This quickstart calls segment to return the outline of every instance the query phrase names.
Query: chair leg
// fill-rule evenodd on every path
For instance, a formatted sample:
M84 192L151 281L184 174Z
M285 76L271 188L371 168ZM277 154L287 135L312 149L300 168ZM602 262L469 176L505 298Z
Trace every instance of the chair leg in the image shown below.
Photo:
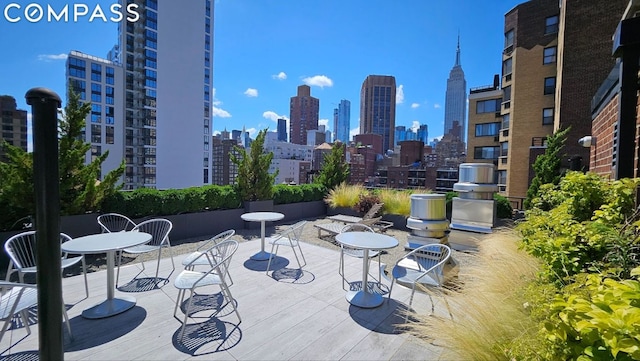
M159 269L161 258L162 247L161 246L158 250L158 257L156 270L155 279L156 283L158 281Z
M227 295L228 297L228 302L230 302L238 318L239 323L241 322L241 318L231 293L228 287L225 283L221 283L221 287L223 288L223 293L224 291Z
M306 265L306 261L304 258L304 254L303 256L302 251L298 242L298 247L300 250L301 256L304 262L304 264L301 264L301 263L298 256L296 251L296 247L292 245L292 250L299 266L299 269L302 270L302 268Z
M175 302L174 312L173 316L176 317L178 306L178 305L180 302L181 295L183 291L184 290L180 289L178 290L178 294L176 298L176 304Z
M73 339L73 335L71 329L71 327L67 311L63 301L62 309L63 308L62 313L63 311L63 316L65 324L66 322L66 327L69 335L71 339Z
M86 296L87 298L89 297L88 282L87 277L86 262L84 254L82 257L82 269L84 276L85 288Z
M387 299L387 303L391 298L391 294L393 287L393 286L395 282L395 277L394 279L392 275L392 277L391 284L389 290L388 296Z
M23 310L20 312L20 316L24 324L28 335L32 334L31 333L30 327L29 324L29 319L27 310Z
M188 303L187 307L185 311L183 324L180 336L180 340L182 340L184 336L185 327L187 323L188 317L192 302L193 298L193 289L191 289L190 297Z
M273 255L274 257L274 252L275 244L276 243L272 244L271 251L269 255L268 265L267 266L266 271L266 275L268 275L269 274L270 266L272 259ZM277 248L276 251L275 255L277 255ZM229 273L227 268L227 274Z
M5 280L6 282L10 282L11 274L14 272L13 267L13 263L10 259L6 274L6 278Z

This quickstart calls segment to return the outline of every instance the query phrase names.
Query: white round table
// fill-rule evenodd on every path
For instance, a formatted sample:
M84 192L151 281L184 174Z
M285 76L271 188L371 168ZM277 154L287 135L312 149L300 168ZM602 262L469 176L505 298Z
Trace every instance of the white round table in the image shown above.
M261 222L261 251L250 257L250 259L254 260L265 261L269 259L270 255L269 253L265 251L265 223L268 221L276 221L280 220L284 218L284 214L275 212L251 212L240 215L244 221Z
M140 232L114 232L91 235L75 238L62 244L61 247L62 251L75 254L97 254L106 253L107 265L107 299L100 303L83 311L82 316L86 318L93 319L103 318L115 315L123 312L133 307L136 303L136 299L131 296L122 295L117 298L114 297L115 284L114 279L115 257L116 251L143 244L149 242L152 238L151 234Z
M372 308L380 306L383 301L381 294L369 292L368 282L369 264L369 250L380 250L394 248L399 244L398 240L390 236L371 232L346 232L335 235L335 239L340 243L349 247L363 250L363 278L361 291L348 291L345 297L353 305L364 308Z

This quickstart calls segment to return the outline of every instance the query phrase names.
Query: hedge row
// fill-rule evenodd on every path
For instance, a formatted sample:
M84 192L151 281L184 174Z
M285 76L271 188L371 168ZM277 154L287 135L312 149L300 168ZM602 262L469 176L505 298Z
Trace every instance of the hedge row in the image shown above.
M225 186L210 185L206 186L179 189L159 190L142 188L132 191L125 191L117 192L103 201L102 213L114 212L123 214L133 218L138 218L151 215L158 216L197 212L209 210L241 208L243 203L233 186ZM322 200L326 194L323 186L314 184L305 184L296 186L282 185L275 185L274 190L274 204L282 204Z

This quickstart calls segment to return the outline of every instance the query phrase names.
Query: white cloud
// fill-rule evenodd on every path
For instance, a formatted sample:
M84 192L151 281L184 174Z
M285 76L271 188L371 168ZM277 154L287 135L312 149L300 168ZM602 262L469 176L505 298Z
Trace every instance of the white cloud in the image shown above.
M415 120L411 122L413 123L412 124L410 128L413 132L417 132L420 126L420 125L419 121Z
M216 89L212 87L212 92L211 96L213 100L211 103L211 117L228 118L232 117L230 113L218 107L218 106L222 104L222 102L216 98L215 97Z
M248 128L250 129L246 129L244 130L250 134L248 135L252 138L255 138L255 134L256 136L258 132L256 128Z
M360 130L359 126L355 128L350 130L349 134L350 140L353 139L354 136L360 134Z
M286 73L281 71L277 74L272 75L272 78L275 79L279 80L283 80L287 79L287 75Z
M221 133L221 132L217 130L214 130L212 135L214 136L222 134Z
M243 93L248 97L257 97L258 95L258 90L254 88L249 88Z
M402 84L398 86L396 90L396 104L402 104L404 101L404 97L403 86Z
M435 103L434 106L435 109L437 109L441 108L441 105L437 103Z
M319 119L318 123L319 125L323 125L325 126L325 130L328 130L329 120L330 119Z
M411 106L412 109L415 109L421 106L420 105L419 103L412 103Z
M262 115L264 118L269 119L274 122L277 122L278 119L286 119L288 122L289 120L290 119L286 116L282 115L278 115L276 112L272 111L265 111Z
M40 61L45 61L45 62L61 60L66 60L68 56L67 54L62 53L60 54L41 54L36 57Z
M324 75L315 75L315 76L302 79L305 84L311 86L317 86L321 88L326 87L324 86L331 87L333 86L333 82L331 79Z

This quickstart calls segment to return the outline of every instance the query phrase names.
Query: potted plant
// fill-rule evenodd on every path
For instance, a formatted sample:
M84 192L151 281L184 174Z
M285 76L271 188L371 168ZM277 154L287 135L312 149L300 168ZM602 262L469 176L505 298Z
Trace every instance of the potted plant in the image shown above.
M238 168L238 175L234 186L244 203L244 207L246 212L265 211L273 211L273 187L278 171L273 174L269 174L269 169L273 156L272 152L264 153L264 143L266 136L267 128L259 132L256 138L251 144L249 153L245 148L236 146L236 154L230 153L231 160Z

